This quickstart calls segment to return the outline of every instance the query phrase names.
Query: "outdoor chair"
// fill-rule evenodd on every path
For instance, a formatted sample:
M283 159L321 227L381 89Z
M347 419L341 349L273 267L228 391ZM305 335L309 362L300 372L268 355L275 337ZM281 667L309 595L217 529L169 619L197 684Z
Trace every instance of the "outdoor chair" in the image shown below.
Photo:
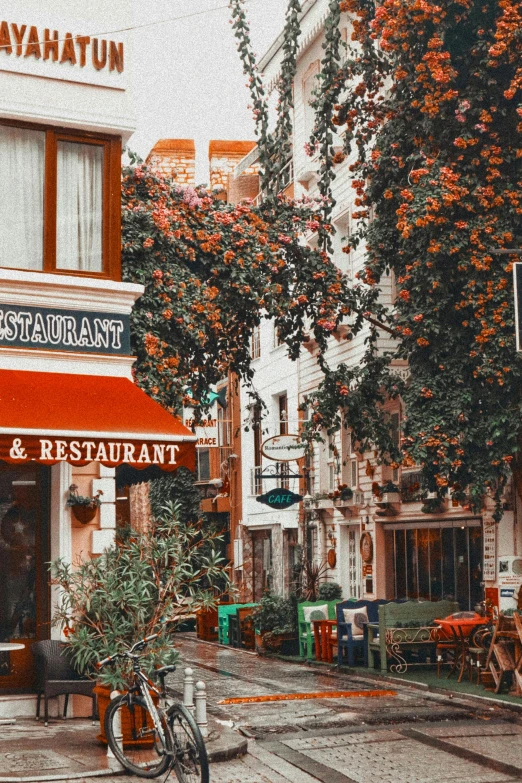
M337 666L346 665L353 666L355 662L355 656L358 651L362 654L364 665L367 666L367 647L364 626L368 623L378 623L378 606L389 602L385 599L370 600L362 599L358 600L349 599L336 605L337 627L338 631L336 643L337 649Z
M319 619L330 620L334 620L336 616L336 601L323 601L312 602L306 601L298 604L298 623L299 645L299 653L301 657L306 657L308 661L312 659L312 652L314 645L314 633L312 625L312 620Z
M92 717L93 723L96 715L96 697L94 693L95 682L82 676L76 671L71 662L67 645L57 640L46 640L32 644L31 651L35 659L36 669L37 699L36 720L40 720L40 708L42 694L44 698L44 724L48 727L48 699L60 695L65 695L63 718L65 720L67 713L69 694L76 694L86 696L92 699Z

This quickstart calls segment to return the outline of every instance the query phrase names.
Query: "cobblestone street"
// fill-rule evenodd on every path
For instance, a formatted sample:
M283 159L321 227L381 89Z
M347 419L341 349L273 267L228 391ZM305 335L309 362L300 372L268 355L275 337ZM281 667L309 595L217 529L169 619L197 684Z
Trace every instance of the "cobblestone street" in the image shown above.
M390 783L509 783L522 780L522 719L516 714L484 702L484 706L393 684L396 696L319 699L219 705L219 701L239 697L336 691L368 692L384 686L368 680L275 660L264 659L228 648L202 644L186 637L181 644L182 659L193 667L197 677L206 680L210 706L216 717L228 721L251 738L247 757L212 765L211 783L369 783L376 781Z
M522 716L488 700L468 700L415 689L403 685L338 673L334 670L269 659L232 648L198 642L192 634L179 635L181 662L169 685L180 692L184 667L192 666L196 678L206 681L209 714L240 739L248 738L248 753L242 757L211 764L211 783L393 783L512 783L522 780ZM27 779L36 780L39 769L44 780L58 779L61 770L89 769L86 756L81 750L82 732L88 732L86 749L91 753L105 753L94 739L97 728L53 719L47 729L40 724L21 721L3 732L6 743L0 750L1 781L20 781L21 766L27 768ZM102 783L116 783L130 778L119 775L93 778ZM85 783L93 779L84 772L76 772L73 780ZM240 701L254 697L262 700L255 702ZM173 772L167 781L176 781Z

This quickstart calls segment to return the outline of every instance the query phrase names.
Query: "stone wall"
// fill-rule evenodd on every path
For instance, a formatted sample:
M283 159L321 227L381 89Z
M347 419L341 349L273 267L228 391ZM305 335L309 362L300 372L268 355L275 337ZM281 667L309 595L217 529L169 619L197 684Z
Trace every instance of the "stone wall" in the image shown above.
M161 139L154 146L147 157L146 163L165 176L174 178L181 185L195 185L195 145L193 139Z
M234 141L212 140L209 144L209 151L210 187L215 193L219 188L223 193L227 193L228 187L229 175L232 175L236 166L256 145L254 141Z

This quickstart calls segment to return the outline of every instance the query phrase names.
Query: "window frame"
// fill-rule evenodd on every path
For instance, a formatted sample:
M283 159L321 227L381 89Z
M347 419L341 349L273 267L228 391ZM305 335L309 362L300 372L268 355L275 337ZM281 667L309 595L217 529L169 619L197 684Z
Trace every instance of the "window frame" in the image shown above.
M29 130L35 130L45 133L44 181L43 186L43 241L42 268L29 270L22 267L8 267L17 271L53 274L115 280L121 280L121 158L122 150L121 137L112 135L1 118L0 125ZM102 271L76 270L56 267L57 205L57 153L59 141L97 145L104 147L102 235Z

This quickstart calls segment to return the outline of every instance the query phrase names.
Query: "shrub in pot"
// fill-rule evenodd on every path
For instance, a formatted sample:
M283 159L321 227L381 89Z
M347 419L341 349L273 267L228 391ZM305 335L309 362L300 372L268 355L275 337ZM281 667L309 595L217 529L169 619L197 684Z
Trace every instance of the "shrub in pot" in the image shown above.
M200 522L180 523L177 506L169 502L151 522L147 530L138 533L128 528L119 529L115 543L100 556L81 560L72 566L60 559L51 564L52 582L59 587L60 603L54 612L53 624L61 628L69 643L72 661L80 673L97 678L107 699L113 689L124 691L132 681L132 669L125 658L97 673L95 666L97 661L130 646L140 638L161 631L159 637L147 647L143 657L144 671L151 673L156 668L177 662L178 657L173 638L176 627L189 615L216 605L222 590L228 589L227 563L219 552L220 532ZM103 705L100 703L100 717L103 732Z
M259 652L267 651L272 652L283 652L292 648L292 642L297 640L296 608L293 601L267 592L262 598L260 604L253 611L254 624L256 631L256 645Z
M317 600L321 601L325 601L342 600L342 588L339 584L332 582L325 582L320 584L317 591Z

